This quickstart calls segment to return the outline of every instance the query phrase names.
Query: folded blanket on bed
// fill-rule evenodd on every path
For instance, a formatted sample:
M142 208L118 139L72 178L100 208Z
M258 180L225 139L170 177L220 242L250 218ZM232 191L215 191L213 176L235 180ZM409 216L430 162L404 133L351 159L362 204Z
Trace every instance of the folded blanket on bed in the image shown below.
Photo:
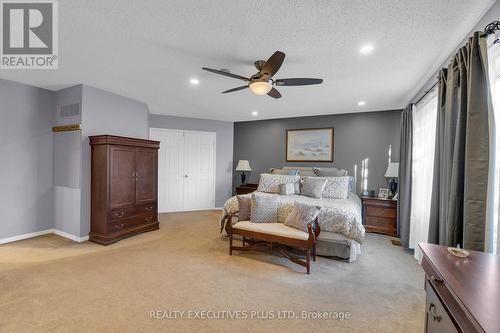
M365 230L362 224L362 215L361 211L362 207L361 201L357 195L351 192L347 199L312 198L299 195L279 195L278 200L278 223L283 223L288 215L292 210L295 201L307 204L316 205L321 207L318 217L318 221L322 231L328 231L338 233L356 241L361 244L364 242L365 234ZM221 232L228 215L238 212L238 201L235 195L227 200L224 206L221 218ZM252 194L247 194L244 196L249 196Z

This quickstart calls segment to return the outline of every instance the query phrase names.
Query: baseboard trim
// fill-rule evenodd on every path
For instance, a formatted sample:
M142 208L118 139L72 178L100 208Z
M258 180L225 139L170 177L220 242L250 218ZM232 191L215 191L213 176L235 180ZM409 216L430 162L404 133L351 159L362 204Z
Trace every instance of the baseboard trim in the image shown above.
M41 231L24 234L0 239L0 244L4 244L13 242L26 239L35 237L48 234L53 233L53 229L46 229L48 230L43 230Z
M53 228L51 229L43 230L41 231L24 234L0 239L0 244L4 244L31 238L48 234L55 234L68 239L72 240L76 242L83 242L88 240L90 236L79 237Z
M59 229L52 229L54 234L58 235L65 238L72 240L76 242L83 242L88 240L90 236L80 237L58 230Z

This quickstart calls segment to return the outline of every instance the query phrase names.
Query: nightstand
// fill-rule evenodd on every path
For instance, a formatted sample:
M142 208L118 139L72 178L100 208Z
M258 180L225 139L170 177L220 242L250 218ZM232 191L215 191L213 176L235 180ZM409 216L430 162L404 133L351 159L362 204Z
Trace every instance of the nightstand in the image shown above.
M237 186L236 189L236 195L245 194L253 192L258 188L258 184L246 183L247 184Z
M367 232L372 232L384 234L392 236L397 236L397 201L395 200L372 197L362 197L363 209L363 223Z

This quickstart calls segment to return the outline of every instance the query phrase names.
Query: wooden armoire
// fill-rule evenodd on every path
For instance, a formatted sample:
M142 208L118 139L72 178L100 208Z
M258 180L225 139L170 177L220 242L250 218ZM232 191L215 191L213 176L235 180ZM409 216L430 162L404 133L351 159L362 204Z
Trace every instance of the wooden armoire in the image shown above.
M89 235L89 240L102 245L108 245L124 238L148 231L159 229L157 209L157 171L159 142L148 140L106 135L88 137L91 147L91 231Z

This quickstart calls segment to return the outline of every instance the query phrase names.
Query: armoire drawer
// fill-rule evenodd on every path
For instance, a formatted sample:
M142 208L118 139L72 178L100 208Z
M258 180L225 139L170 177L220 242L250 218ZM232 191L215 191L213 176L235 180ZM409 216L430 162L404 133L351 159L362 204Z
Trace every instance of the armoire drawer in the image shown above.
M129 218L137 214L136 207L129 207L125 208L117 209L110 211L109 216L109 222L128 218Z
M110 224L110 232L118 232L134 226L144 224L151 223L156 221L156 213L145 213L147 214L142 214L138 215L118 221L114 222Z
M157 212L157 208L156 203L151 203L153 204L147 204L141 205L136 207L136 211L138 214L143 213L155 213Z

